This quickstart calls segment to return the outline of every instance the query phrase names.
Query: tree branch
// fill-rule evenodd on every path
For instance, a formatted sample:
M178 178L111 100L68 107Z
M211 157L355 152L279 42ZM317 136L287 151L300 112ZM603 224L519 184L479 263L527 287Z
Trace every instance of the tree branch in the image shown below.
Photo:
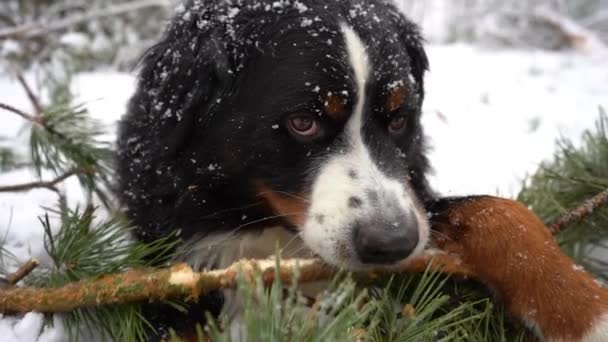
M293 282L304 283L330 280L335 274L337 270L317 259L293 259L281 261L279 270L275 270L275 259L261 260L242 260L225 269L205 272L195 272L185 263L162 269L149 268L143 269L132 269L119 273L74 282L58 288L10 287L0 290L0 313L23 313L33 311L47 313L61 313L83 308L88 308L106 305L179 298L194 301L211 291L235 288L239 274L243 274L246 280L253 281L255 274L261 274L265 286L270 286L278 277L285 285ZM478 279L479 277L474 267L463 262L458 255L436 250L429 250L415 259L395 266L380 268L367 272L358 272L352 275L360 282L374 282L383 277L400 273L418 273L428 270L437 271L459 277ZM608 201L608 190L587 201L583 205L572 212L569 217L580 219ZM294 271L299 270L297 279L293 279ZM573 222L570 218L562 222Z
M20 267L13 273L7 276L6 280L9 284L13 286L17 284L21 280L31 273L35 268L39 266L40 262L36 259L31 259Z
M0 186L0 193L5 192L24 192L36 189L44 188L52 191L57 192L56 186L70 177L75 175L79 173L78 171L72 170L50 181L40 181L20 184L14 185Z
M41 123L39 118L29 114L10 105L2 103L0 103L0 108L17 115L30 122L35 123L41 124Z
M601 207L608 205L608 188L593 197L586 200L580 205L554 221L549 226L550 231L555 235L574 223L580 221L594 213L595 210Z
M8 29L0 30L0 40L7 39L30 39L45 35L51 32L69 28L75 25L101 18L106 17L114 16L151 7L163 7L169 5L168 0L139 0L112 6L101 9L97 9L88 13L73 15L55 22L47 23L40 21L41 22L30 23L14 27Z
M40 115L43 113L44 109L39 99L35 94L23 75L23 74L15 70L16 77L19 83L25 92L33 107L36 115L29 114L10 105L4 103L0 103L0 108L18 115L27 120L33 123L44 125L44 122Z
M19 83L20 83L27 95L34 108L36 115L40 115L43 111L44 109L39 99L34 93L32 89L27 82L23 76L20 72L17 72L17 79Z
M72 283L59 288L41 288L25 287L0 290L0 313L23 313L33 311L47 313L69 312L75 309L122 303L177 298L185 298L189 300L196 300L202 295L214 290L235 288L240 271L248 279L253 279L255 272L260 272L266 285L270 285L278 275L285 284L294 281L301 283L328 280L336 273L335 269L317 259L294 259L281 261L277 276L274 258L264 260L242 260L225 269L206 272L195 272L184 263L163 269L135 269L112 275ZM422 272L429 268L465 277L474 277L472 270L445 254L425 255L413 262L388 269L380 269L376 272L356 273L355 278L372 281L382 276L397 272ZM296 267L299 271L299 279L291 279Z

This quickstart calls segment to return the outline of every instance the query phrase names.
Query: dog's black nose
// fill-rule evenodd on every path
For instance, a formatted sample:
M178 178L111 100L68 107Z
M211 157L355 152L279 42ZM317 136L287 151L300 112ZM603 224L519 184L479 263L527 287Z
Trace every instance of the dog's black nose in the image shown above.
M354 243L356 251L360 261L365 264L392 264L404 259L410 255L416 247L419 241L418 226L416 219L412 216L412 219L401 219L397 221L378 219L370 220L366 220L356 224L354 228Z

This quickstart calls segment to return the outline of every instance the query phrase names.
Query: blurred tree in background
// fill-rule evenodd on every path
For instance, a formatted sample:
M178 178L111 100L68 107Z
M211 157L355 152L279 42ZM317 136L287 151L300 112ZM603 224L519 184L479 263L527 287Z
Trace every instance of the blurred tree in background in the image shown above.
M101 66L122 69L130 69L145 49L153 43L164 27L166 19L170 13L170 0L134 0L128 1L110 0L6 0L0 3L0 53L2 57L7 58L25 68L35 64L69 64L73 71L89 70Z
M405 13L422 25L423 31L430 41L442 43L460 41L496 45L523 47L533 47L545 49L591 48L608 43L608 0L583 0L579 1L551 0L528 1L524 0L454 0L450 1L438 0L419 1L415 0L397 0L397 3Z
M101 66L129 70L141 55L158 37L178 0L5 0L0 3L0 57L7 58L25 68L33 64L68 64L73 71L89 70ZM460 41L553 49L569 48L578 43L573 41L581 34L585 40L596 40L604 44L608 43L608 0L583 0L579 1L553 0L528 1L524 0L395 0L398 6L413 20L421 24L429 41L439 43Z

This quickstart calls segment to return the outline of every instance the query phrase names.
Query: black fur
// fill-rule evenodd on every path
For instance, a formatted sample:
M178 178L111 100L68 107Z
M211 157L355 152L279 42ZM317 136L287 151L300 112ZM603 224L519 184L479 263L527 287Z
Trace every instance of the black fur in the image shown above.
M425 176L428 168L420 119L424 76L428 63L417 27L407 20L388 1L374 0L282 0L204 0L187 2L185 11L176 14L160 42L149 50L143 59L138 88L121 123L118 144L119 199L138 228L138 239L151 241L179 230L184 240L234 228L272 215L272 209L257 196L256 182L262 180L274 190L305 194L316 172L315 165L330 153L340 153L342 125L332 122L324 122L322 137L313 143L297 141L283 128L286 115L299 112L321 112L322 100L314 88L318 86L325 91L356 93L346 57L339 22L346 22L357 32L368 47L373 67L368 100L375 119L366 121L365 136L373 153L387 173L407 174L413 189L423 202L432 198ZM405 134L392 140L383 132L389 120L381 105L386 94L385 86L396 77L408 79L407 89L414 94L400 111L409 117ZM280 218L249 226L248 230L279 224L291 225ZM202 315L199 309L190 316L199 321ZM346 110L351 110L353 103L348 101ZM356 207L362 199L351 203Z

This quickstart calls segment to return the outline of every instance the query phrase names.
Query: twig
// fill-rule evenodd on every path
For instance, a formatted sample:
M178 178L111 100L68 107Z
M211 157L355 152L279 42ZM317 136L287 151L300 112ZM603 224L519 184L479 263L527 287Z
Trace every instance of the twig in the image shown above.
M27 82L23 76L19 71L17 74L17 78L19 82L25 91L29 99L33 106L37 116L41 114L44 110L42 105L38 98L34 93L32 89Z
M79 173L78 171L74 170L65 173L50 181L40 181L20 184L14 185L0 186L0 193L5 192L24 192L32 190L41 188L48 189L52 191L57 192L56 186L60 183L66 180L66 179Z
M95 10L88 13L75 15L50 23L40 22L30 23L14 27L8 29L0 30L0 40L7 39L32 39L46 34L50 32L62 30L82 23L105 17L114 16L150 7L164 7L170 3L166 0L139 0L121 4L107 7L107 8Z
M554 221L549 225L549 229L553 234L557 234L572 224L585 218L594 213L595 210L603 206L608 205L608 188L593 197L585 201L580 205Z
M20 267L13 273L6 277L7 282L11 285L15 285L21 280L31 273L35 268L39 266L40 262L36 259L31 259Z
M11 112L19 116L28 121L35 123L41 124L41 120L37 117L31 115L8 104L0 103L0 109L3 109L9 112Z
M9 26L14 26L15 24L14 20L9 16L7 14L1 13L0 14L0 22L2 22Z
M163 269L135 269L112 275L71 283L59 288L37 288L29 287L0 290L0 313L23 313L33 311L47 313L67 312L72 310L113 304L174 298L184 298L188 300L197 300L200 296L213 290L235 288L238 276L242 272L246 279L251 279L258 271L262 276L265 284L271 284L277 276L285 283L296 281L300 283L328 280L336 273L335 269L316 259L300 259L282 260L277 275L274 258L264 260L242 260L225 269L206 272L194 272L189 266L182 264ZM397 268L380 270L376 272L354 274L357 278L373 280L392 272L421 272L427 269L441 270L463 276L472 277L474 273L468 268L459 264L445 254L424 256L418 261ZM299 279L292 279L296 267L299 271Z

